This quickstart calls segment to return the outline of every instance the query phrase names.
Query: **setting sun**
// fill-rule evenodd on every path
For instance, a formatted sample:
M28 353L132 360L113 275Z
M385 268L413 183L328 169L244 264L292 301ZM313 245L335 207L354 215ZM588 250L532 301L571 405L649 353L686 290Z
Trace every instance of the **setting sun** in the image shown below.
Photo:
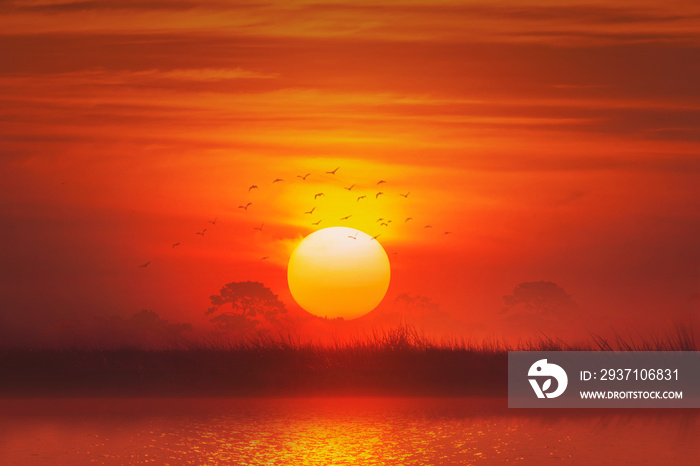
M320 230L311 234L300 243L290 258L288 269L288 280L291 293L296 302L307 311L321 317L353 319L368 313L380 303L387 291L390 279L390 265L386 252L377 240L360 231L344 227L334 227Z
M0 465L112 464L495 464L700 464L700 271L700 0L0 0Z

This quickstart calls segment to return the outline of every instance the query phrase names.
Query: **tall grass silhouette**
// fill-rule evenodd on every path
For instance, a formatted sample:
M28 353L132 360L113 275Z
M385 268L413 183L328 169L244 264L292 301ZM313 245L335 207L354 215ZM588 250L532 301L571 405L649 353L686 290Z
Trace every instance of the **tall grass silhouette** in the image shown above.
M536 351L598 350L609 351L696 351L697 347L691 327L679 326L665 338L626 339L616 334L612 340L591 334L591 341L573 345L545 336L511 345L500 340L429 339L414 327L403 325L396 328L323 343L286 335L272 336L259 335L237 340L186 341L167 349L153 350L130 347L117 349L73 348L33 350L27 349L0 349L0 393L4 395L193 395L237 395L256 396L279 395L367 394L380 395L486 395L505 396L507 385L507 352L511 350Z

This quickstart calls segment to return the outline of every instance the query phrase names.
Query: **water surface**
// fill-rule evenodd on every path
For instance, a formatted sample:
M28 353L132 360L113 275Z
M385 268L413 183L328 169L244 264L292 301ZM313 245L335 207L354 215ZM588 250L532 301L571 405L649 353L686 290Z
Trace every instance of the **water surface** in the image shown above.
M527 464L697 464L700 453L698 438L700 427L694 412L675 410L600 411L586 410L508 410L503 399L461 398L434 399L416 398L317 398L313 399L64 399L0 400L0 464L25 465L148 464L468 464L514 463Z

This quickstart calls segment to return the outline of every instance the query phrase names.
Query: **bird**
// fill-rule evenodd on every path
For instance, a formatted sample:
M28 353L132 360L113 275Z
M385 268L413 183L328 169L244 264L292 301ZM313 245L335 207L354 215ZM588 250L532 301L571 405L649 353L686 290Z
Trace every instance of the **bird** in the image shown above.
M303 213L308 214L313 214L313 213L315 209L315 207L314 207L309 211Z
M448 235L452 233L450 231L446 231L445 230L444 235Z
M319 221L312 223L312 225L316 225L316 226L320 224L322 220L319 220Z
M199 235L204 236L204 235L207 230L206 228L204 229L200 232L197 232L194 234Z
M380 222L384 220L384 218L380 218L376 220L376 222Z
M347 215L349 216L346 216L340 219L341 220L347 220L351 217L353 216L351 215Z
M285 180L283 179L278 178L276 179L272 182L273 184L278 182L282 182Z
M387 223L382 222L380 225L380 227L383 226L387 226L388 228L389 224Z
M410 192L410 191L405 194L400 193L400 197L401 196L405 198L407 198L409 196Z
M263 230L264 223L263 223L259 226L261 227L255 227L254 230L261 231Z
M371 240L377 240L378 237L382 235L379 234L377 235L372 237Z
M215 226L218 219L218 217L217 217L212 221L207 221L210 223Z
M343 188L349 191L351 191L355 186L355 184L354 184L349 187L345 187Z
M297 175L297 177L303 180L304 182L306 179L310 174L311 173L308 173L302 176L301 175Z
M139 266L139 268L144 268L148 267L148 265L152 262L150 261L146 262L146 263Z
M387 223L390 223L388 224L392 223L392 220L387 220Z
M432 226L431 225L427 225L423 228L432 228Z
M385 180L381 180L377 182L377 185L383 184L387 182Z
M357 238L357 234L358 236L359 232L355 232L357 233L353 236L350 236L349 234L348 238L351 238L356 240Z
M366 198L366 196L365 195L361 195L363 196L359 196L357 199L357 203L358 202L361 200Z
M337 168L331 171L327 171L326 174L330 174L335 175L338 170L341 167L337 167Z
M375 199L378 199L379 196L385 194L382 192L378 192L375 197Z
M409 218L406 218L404 223L408 222L409 221L414 219L411 217L407 217Z
M178 243L174 243L172 246L172 248L176 248L174 247L181 245L181 242L176 242Z
M318 193L314 195L314 200L316 200L316 198L323 196L325 197L325 194L323 193Z
M248 190L249 191L251 191L253 189L258 189L258 186L256 185L251 185Z
M269 256L265 256L259 259L261 261L269 259Z
M241 205L237 207L243 209L247 211L247 209L251 204L252 206L252 202L248 202L245 206Z

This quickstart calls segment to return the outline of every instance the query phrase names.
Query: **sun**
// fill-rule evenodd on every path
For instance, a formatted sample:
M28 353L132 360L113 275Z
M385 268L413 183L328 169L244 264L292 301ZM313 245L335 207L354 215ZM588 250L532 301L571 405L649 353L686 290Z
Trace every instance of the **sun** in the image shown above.
M309 235L300 243L291 256L288 267L288 283L293 298L305 310L317 316L332 318L341 317L347 319L357 318L373 310L381 301L385 295L390 281L390 265L388 257L380 243L365 233L354 229L343 227L333 227L319 230Z

